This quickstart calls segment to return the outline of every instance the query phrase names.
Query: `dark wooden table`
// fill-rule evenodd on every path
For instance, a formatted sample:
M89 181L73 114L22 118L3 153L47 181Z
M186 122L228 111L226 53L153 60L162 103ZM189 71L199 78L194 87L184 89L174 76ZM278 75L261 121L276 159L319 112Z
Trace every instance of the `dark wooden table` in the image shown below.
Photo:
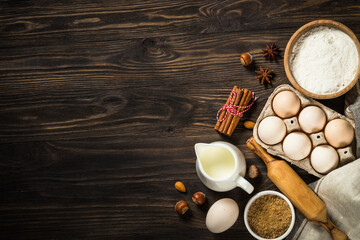
M283 66L283 53L288 40L295 31L304 24L316 19L331 19L344 23L360 38L360 9L358 1L207 1L115 1L111 0L97 1L80 0L66 1L43 0L37 1L18 1L2 0L0 6L0 239L253 239L245 227L242 214L246 203L253 194L263 190L276 188L266 176L265 165L244 144L253 132L244 128L241 121L232 137L223 137L213 130L216 113L224 103L233 85L251 89L260 98L245 118L255 120L275 86L288 83ZM239 147L246 157L248 165L256 164L262 173L260 177L248 180L256 187L254 193L249 195L239 188L225 193L212 192L201 183L195 172L194 144L198 142L210 142L218 140L228 141ZM236 200L240 208L240 217L231 229L219 235L210 234L205 225L206 211L213 202L225 196ZM274 69L275 73L272 84L261 85L253 71L260 66ZM261 48L274 41L282 50L281 57L274 61L264 60ZM355 94L349 93L344 97L322 102L342 113ZM189 201L191 212L183 219L174 210L174 204L181 199ZM208 204L200 208L191 203L191 194L202 190L208 197ZM239 56L242 52L252 52L255 62L249 69L240 65ZM184 181L189 193L182 194L173 189L176 180ZM308 183L317 179L299 168L294 168Z

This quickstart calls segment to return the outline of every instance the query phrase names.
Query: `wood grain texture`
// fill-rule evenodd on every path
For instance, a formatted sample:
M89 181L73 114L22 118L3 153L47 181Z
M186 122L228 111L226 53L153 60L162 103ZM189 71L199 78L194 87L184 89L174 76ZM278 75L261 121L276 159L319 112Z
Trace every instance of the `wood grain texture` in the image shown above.
M228 141L239 147L246 157L248 165L255 164L260 168L261 177L249 180L255 187L255 192L276 188L266 176L265 164L244 145L253 132L242 126L242 119L231 138L219 135L213 130L217 110L224 104L233 86L237 85L255 92L259 99L243 119L256 120L267 98L276 86L287 82L283 65L283 51L292 34L302 25L313 20L325 18L342 22L360 36L360 8L356 1L209 1L81 1L18 1L2 0L0 7L0 239L252 239L246 229L241 215L231 230L215 236L205 228L206 209L217 200L229 196L238 202L241 214L250 196L238 188L226 193L213 192L202 185L195 172L195 156L193 147L196 142ZM274 61L268 61L263 58L261 49L269 42L276 42L282 51L281 57ZM276 71L271 85L260 85L254 72L260 65ZM344 102L351 103L357 95L356 89L346 96L322 103L340 112L344 111ZM174 210L175 203L183 198L190 203L190 214L181 219ZM208 204L200 208L191 203L191 194L202 190L208 197ZM246 69L240 64L239 57L242 52L251 52L255 63ZM173 185L176 180L182 180L188 188L188 194L177 193ZM308 183L317 179L296 168L296 172Z

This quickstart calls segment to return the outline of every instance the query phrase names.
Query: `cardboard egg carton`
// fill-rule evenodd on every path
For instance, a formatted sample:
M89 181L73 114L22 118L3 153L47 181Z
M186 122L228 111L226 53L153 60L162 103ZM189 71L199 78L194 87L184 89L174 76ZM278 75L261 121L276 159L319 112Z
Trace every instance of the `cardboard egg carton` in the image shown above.
M261 141L258 135L258 127L260 122L265 118L269 116L277 116L272 108L272 102L275 95L281 91L288 90L293 91L299 98L301 102L301 107L297 115L293 117L285 119L280 118L285 122L287 135L292 132L299 131L304 133L310 138L312 145L312 151L317 145L328 144L324 135L323 128L321 132L308 134L301 130L298 120L298 116L302 109L310 105L320 107L325 112L327 120L326 124L333 119L340 118L347 120L355 129L355 122L318 102L305 96L301 93L290 86L286 84L277 87L269 97L254 126L253 133L255 140L269 153L278 156L295 165L305 170L309 173L318 177L323 177L324 175L317 172L312 168L310 161L311 152L309 156L301 160L293 160L286 156L282 148L282 142L274 145L268 145ZM352 150L355 142L355 136L353 142L349 147L335 149L337 150L339 157L339 162L338 167L342 166L354 160L355 158Z

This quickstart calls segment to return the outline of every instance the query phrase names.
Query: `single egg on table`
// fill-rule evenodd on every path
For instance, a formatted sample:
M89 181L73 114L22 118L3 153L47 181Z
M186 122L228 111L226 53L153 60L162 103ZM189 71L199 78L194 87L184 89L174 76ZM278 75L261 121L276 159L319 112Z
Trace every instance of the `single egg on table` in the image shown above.
M212 205L208 211L206 218L206 225L209 231L213 233L220 233L225 231L231 227L235 223L238 218L239 212L239 208L237 204L233 199L229 198L224 198L217 201Z
M325 137L328 143L332 146L336 148L342 148L347 146L351 144L354 138L354 129L352 125L346 120L342 119L335 119L328 122L328 123L325 127L325 132L324 130Z
M272 107L274 111L279 117L283 118L287 118L295 116L299 111L300 109L301 103L299 98L293 91L285 90L287 91L282 91L276 94L272 102Z
M336 150L332 147L328 145L320 145L315 148L312 152L310 158L311 164L314 169L318 172L322 174L326 174L332 170L336 168L339 162L339 156Z
M299 124L302 130L307 133L313 133L321 131L324 127L326 123L326 116L324 112L320 107L314 106L309 106L307 107L306 107L300 112L299 117Z
M286 134L286 127L284 123L279 117L274 116L270 116L265 118L260 122L260 123L258 127L258 135L259 137L265 144L272 145L276 144L282 141Z
M283 150L286 156L293 160L301 160L305 158L310 154L312 146L311 142L308 136L305 134L301 132L293 132L286 136L283 142Z

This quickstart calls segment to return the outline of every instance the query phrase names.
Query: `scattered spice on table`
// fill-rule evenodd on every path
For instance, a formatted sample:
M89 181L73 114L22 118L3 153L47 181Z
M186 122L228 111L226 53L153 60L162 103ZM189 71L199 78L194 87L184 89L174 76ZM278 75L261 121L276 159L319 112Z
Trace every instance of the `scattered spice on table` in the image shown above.
M275 43L274 43L270 45L266 43L267 47L266 49L262 49L263 52L264 50L264 54L263 56L269 60L271 60L275 59L276 56L279 55L279 47L277 47L276 48Z
M278 196L274 195L265 195L255 200L251 205L248 212L248 220L250 227L255 233L261 237L270 239L279 237L285 233L289 227L291 222L292 214L290 208L288 204L285 200Z
M256 70L255 72L258 74L257 79L260 79L261 80L261 84L264 84L265 81L269 83L271 83L270 79L272 76L271 74L275 71L271 70L268 70L268 67L265 71L260 65L260 70L258 71Z

